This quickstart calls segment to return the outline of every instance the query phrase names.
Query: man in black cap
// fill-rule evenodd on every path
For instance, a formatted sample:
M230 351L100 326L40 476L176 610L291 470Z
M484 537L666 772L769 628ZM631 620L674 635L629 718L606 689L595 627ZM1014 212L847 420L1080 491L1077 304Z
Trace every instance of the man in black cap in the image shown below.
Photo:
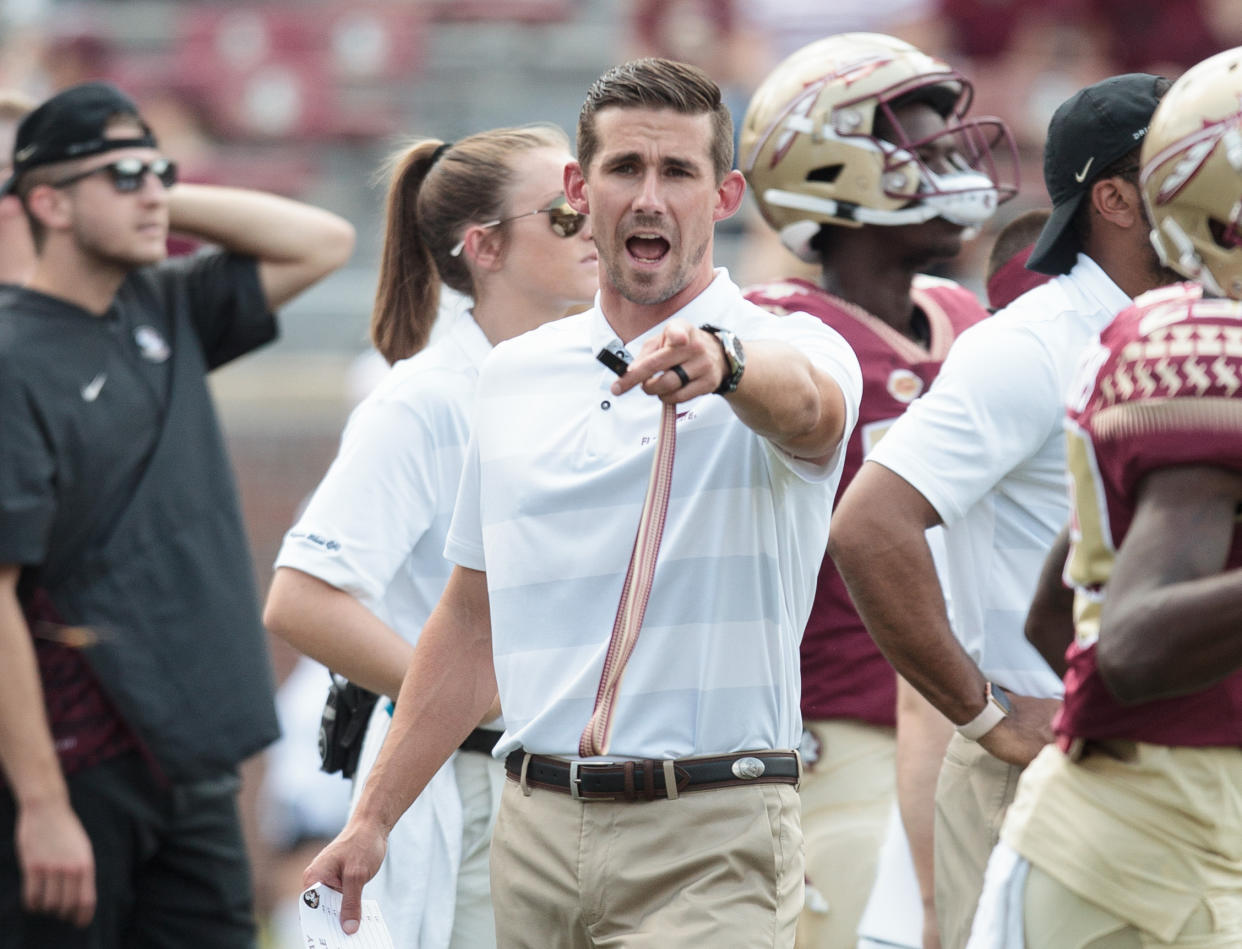
M1056 276L959 336L931 390L911 406L874 449L838 505L828 547L870 632L899 673L956 725L936 787L935 858L936 903L943 949L961 949L968 937L988 858L1021 770L1052 737L1050 723L1061 694L1061 681L1024 637L1024 620L1045 554L1067 518L1065 437L1062 428L1066 393L1083 349L1135 295L1176 279L1161 268L1148 238L1150 229L1137 183L1138 151L1167 80L1140 73L1106 79L1078 92L1058 108L1050 124L1044 159L1045 177L1054 206L1027 266ZM951 626L924 533L935 524L944 524L953 621Z
M0 651L7 657L5 689L0 690L0 763L7 786L0 793L0 947L253 946L254 936L248 869L236 808L237 764L276 737L271 676L235 490L205 378L208 371L273 339L277 328L271 311L343 263L352 250L353 229L336 215L267 194L176 183L176 166L162 154L133 102L109 84L88 83L61 92L27 115L16 130L11 175L0 191L20 198L36 248L35 268L24 286L0 285ZM220 249L166 262L170 227Z

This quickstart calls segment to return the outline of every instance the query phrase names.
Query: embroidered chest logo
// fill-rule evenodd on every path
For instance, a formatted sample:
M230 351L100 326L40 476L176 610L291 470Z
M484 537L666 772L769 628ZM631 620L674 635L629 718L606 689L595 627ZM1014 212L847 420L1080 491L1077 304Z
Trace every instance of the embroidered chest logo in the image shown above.
M885 387L890 396L903 403L910 403L922 393L924 386L924 381L917 375L908 369L895 369L890 373Z
M90 403L95 401L98 397L107 379L107 372L99 372L92 380L81 387L80 392L83 401Z
M170 347L162 336L155 328L148 325L140 325L134 329L134 338L144 359L156 363L161 363L167 360L171 353Z
M675 423L679 425L683 422L692 420L698 417L698 412L693 409L685 409L675 413ZM645 435L641 437L640 445L648 445L656 442L659 435Z

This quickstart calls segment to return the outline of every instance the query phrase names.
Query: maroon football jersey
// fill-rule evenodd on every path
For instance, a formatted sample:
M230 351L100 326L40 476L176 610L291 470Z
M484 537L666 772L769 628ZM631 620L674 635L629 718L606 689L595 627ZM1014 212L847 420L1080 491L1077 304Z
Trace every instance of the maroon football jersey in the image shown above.
M838 500L870 450L915 398L925 391L938 372L950 346L960 332L989 315L973 293L950 281L922 275L915 277L911 293L916 306L927 316L931 343L926 349L863 309L826 292L805 280L793 279L754 286L744 292L748 300L779 314L803 311L813 315L841 334L856 352L862 371L863 389L858 422L848 442ZM818 578L816 594L801 646L802 688L802 714L807 719L849 718L891 727L895 721L895 673L869 636L831 559L825 557Z
M1074 539L1066 571L1077 590L1075 642L1069 647L1064 705L1053 725L1062 749L1072 751L1075 739L1127 739L1172 746L1225 746L1242 744L1242 670L1213 686L1189 695L1123 707L1110 693L1097 671L1096 652L1100 612L1117 551L1125 537L1135 513L1137 486L1144 475L1155 469L1182 464L1209 464L1242 471L1242 303L1204 298L1198 285L1183 284L1142 295L1102 332L1099 346L1087 351L1069 403L1068 458L1074 491ZM1242 533L1236 525L1227 567L1242 566Z

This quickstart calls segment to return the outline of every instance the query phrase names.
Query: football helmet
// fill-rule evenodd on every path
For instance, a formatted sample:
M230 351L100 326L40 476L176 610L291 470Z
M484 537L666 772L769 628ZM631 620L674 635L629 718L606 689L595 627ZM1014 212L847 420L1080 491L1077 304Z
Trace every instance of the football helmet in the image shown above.
M1140 183L1152 226L1151 240L1162 262L1189 279L1196 280L1210 293L1242 300L1242 47L1216 54L1191 68L1174 83L1156 110L1142 147Z
M964 119L973 95L972 85L949 65L894 37L871 33L845 33L819 40L793 53L770 73L754 93L740 129L740 164L766 221L778 231L786 245L805 260L814 259L808 243L823 224L857 227L867 224L896 226L918 223L938 217L967 228L978 227L1017 192L1017 149L1007 128L998 118ZM910 101L928 102L947 124L933 136L913 139L901 126L895 109Z

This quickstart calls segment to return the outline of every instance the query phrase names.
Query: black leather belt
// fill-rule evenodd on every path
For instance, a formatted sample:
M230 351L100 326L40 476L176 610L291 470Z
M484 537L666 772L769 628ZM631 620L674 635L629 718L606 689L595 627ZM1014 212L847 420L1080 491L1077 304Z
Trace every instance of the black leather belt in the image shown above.
M502 733L494 729L480 728L475 728L459 746L459 750L464 751L480 752L490 755Z
M519 748L507 756L505 763L507 774L520 782L523 777L523 763L526 758L525 781L526 786L567 793L576 799L637 801L667 798L665 761L649 759L611 763L593 763L540 755L528 755ZM795 753L787 751L754 751L715 756L676 759L671 762L676 794L699 790L773 783L797 785L799 781L799 763Z

